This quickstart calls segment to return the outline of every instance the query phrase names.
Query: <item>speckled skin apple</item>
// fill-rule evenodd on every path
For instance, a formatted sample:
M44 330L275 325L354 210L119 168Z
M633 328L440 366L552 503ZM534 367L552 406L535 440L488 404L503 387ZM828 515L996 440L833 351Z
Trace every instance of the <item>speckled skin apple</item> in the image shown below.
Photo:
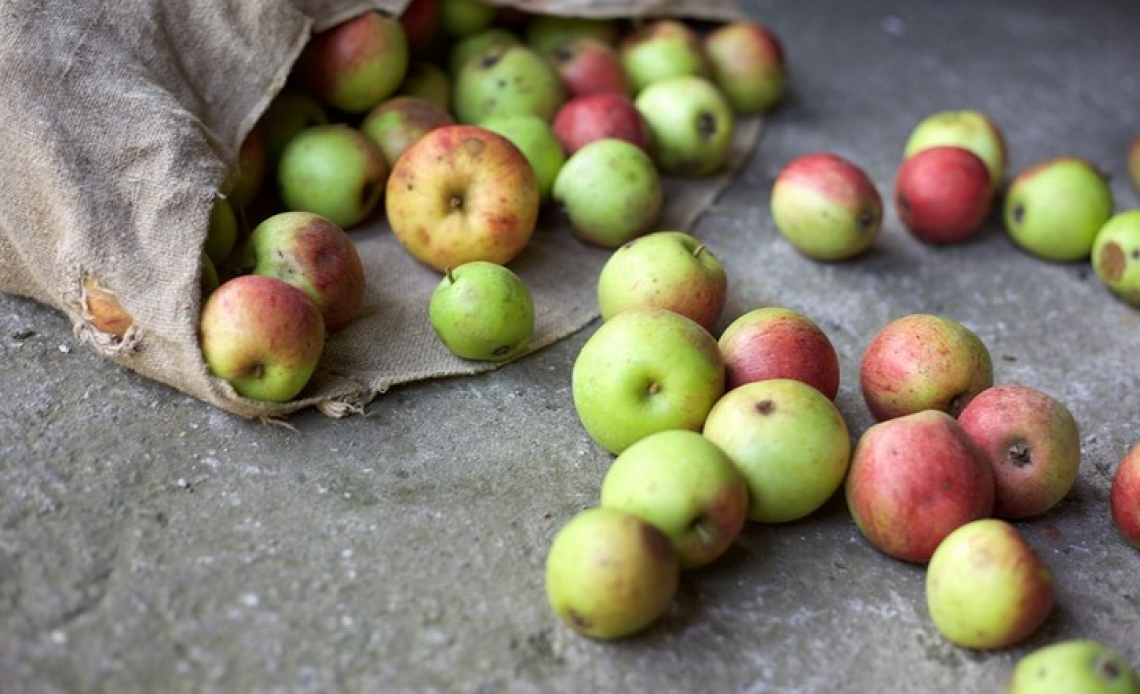
M1122 656L1104 643L1088 639L1070 639L1039 647L1016 662L1005 694L1140 694L1140 681L1130 663Z
M528 114L550 121L566 98L565 90L551 66L533 50L524 45L503 45L490 48L466 63L455 77L453 104L457 120L462 123L476 124L493 115L517 115Z
M709 412L703 430L704 435L726 452L747 479L749 491L749 520L767 523L783 523L805 517L823 505L842 484L850 462L851 444L849 430L842 415L831 401L816 389L800 381L789 379L772 379L745 384L727 392Z
M1129 210L1120 213L1109 219L1097 233L1091 254L1091 261L1095 274L1115 295L1132 306L1140 306L1140 210Z
M778 230L797 251L810 258L823 261L839 261L859 256L871 246L880 233L883 213L882 199L874 184L863 170L840 156L824 152L804 154L786 164L779 173L770 193L770 210Z
M380 204L389 168L382 152L370 139L358 130L344 123L311 126L294 136L282 152L277 169L278 189L286 210L311 212L326 217L342 228L347 230L369 218Z
M540 193L536 176L522 152L506 138L485 128L468 125L452 125L432 130L411 146L397 162L388 180L386 198L387 218L397 242L416 259L440 272L473 260L485 260L506 265L523 251L534 232L540 205Z
M567 101L560 107L552 122L552 127L568 157L586 145L601 139L618 139L631 143L649 154L653 153L653 135L645 119L629 98L619 93L608 92L573 98Z
M991 116L981 111L969 109L959 109L935 112L922 119L910 133L904 147L903 159L907 159L922 150L937 146L959 146L970 150L984 162L989 173L992 193L996 194L1005 184L1007 160L1007 147L1003 133Z
M1137 444L1125 454L1119 463L1114 474L1110 492L1110 514L1121 535L1132 545L1140 550L1140 444Z
M952 416L937 410L929 410L877 423L867 429L856 444L845 486L847 506L859 530L873 546L895 559L916 563L926 563L939 544L952 531L968 522L991 516L993 506L994 484L992 471L977 447Z
M945 638L959 646L972 649L1002 649L1018 644L1037 631L1052 611L1055 600L1054 580L1050 568L1013 526L1004 520L988 518L969 522L953 531L938 545L927 566L925 588L927 608L936 627Z
M860 387L865 402L874 417L879 421L930 409L941 410L955 417L969 401L983 390L993 385L993 364L988 349L978 336L959 322L947 317L928 314L911 314L891 321L872 337L862 357L860 367Z
M562 82L569 99L601 93L614 93L629 97L634 93L615 48L594 38L581 37L561 44L547 54L547 58Z
M746 520L748 504L748 489L744 478L733 462L719 447L699 433L686 430L666 430L649 435L627 448L613 461L602 482L600 500L601 507L624 511L640 517L664 533L676 551L681 569L692 569L707 565L723 554L738 536Z
M1010 183L1004 203L1003 216L1006 229L1011 239L1025 251L1042 259L1057 262L1085 261L1090 255L1097 233L1114 212L1113 195L1105 175L1084 158L1064 156L1042 161L1021 171Z
M1078 425L1067 406L1040 390L1019 384L1002 384L987 389L978 394L958 415L958 421L978 446L993 470L995 481L994 515L1000 518L1017 519L1039 515L1051 509L1069 493L1078 476L1081 457L1081 445Z
M750 21L737 21L724 24L705 35L703 42L710 64L714 81L723 92L737 114L750 115L768 111L778 104L784 93L787 74L785 54L777 36L766 26Z
M817 324L802 314L784 307L762 307L748 312L733 320L721 334L718 343L726 364L726 388L732 389L745 383L773 378L791 378L813 386L831 400L835 400L840 384L840 365L837 353L829 337Z
M298 59L295 70L308 91L333 108L350 113L364 113L394 93L404 78L410 55L407 37L399 20L375 11L362 13L351 19L315 35L307 45Z
M612 640L628 636L647 628L667 610L676 593L680 570L676 554L666 537L652 525L632 514L612 509L596 507L581 512L565 524L554 537L545 562L545 582L548 601L553 611L570 627L582 635L599 640Z
M952 146L940 146L922 150L905 160L898 171L894 192L895 207L901 221L914 236L927 243L938 244L960 243L972 237L983 224L992 207L992 195L989 174L982 160L968 149Z

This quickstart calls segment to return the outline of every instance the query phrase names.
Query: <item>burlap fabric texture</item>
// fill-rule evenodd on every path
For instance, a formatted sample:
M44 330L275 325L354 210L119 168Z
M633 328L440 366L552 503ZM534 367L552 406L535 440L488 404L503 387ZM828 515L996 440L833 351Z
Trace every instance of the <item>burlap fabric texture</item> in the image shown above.
M237 176L237 153L243 140L284 82L309 36L371 8L399 14L407 0L197 0L9 0L0 11L0 181L6 200L0 208L0 291L28 297L64 312L84 339L122 366L243 417L279 417L312 405L333 416L355 412L396 383L477 372L492 366L455 359L436 339L426 319L426 301L440 277L400 250L382 218L352 229L370 282L363 312L353 324L330 337L318 372L298 400L281 405L243 399L226 383L210 375L198 348L200 258L213 201ZM582 328L596 317L595 279L608 253L577 242L554 214L546 214L528 249L511 266L530 286L536 303L537 333L530 350L539 349ZM498 2L531 11L589 16L674 16L723 21L739 15L731 0L567 0ZM725 184L757 138L760 123L743 121L732 166L721 177L667 182L669 202L658 227L687 230ZM115 293L134 321L122 340L91 328L82 279L91 278Z

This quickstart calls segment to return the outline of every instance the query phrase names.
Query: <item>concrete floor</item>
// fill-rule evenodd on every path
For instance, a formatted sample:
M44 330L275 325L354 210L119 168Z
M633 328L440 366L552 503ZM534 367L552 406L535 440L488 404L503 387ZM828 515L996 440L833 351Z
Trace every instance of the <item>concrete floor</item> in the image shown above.
M1132 0L976 0L947 3L754 0L741 5L781 35L792 67L791 95L769 124L749 166L695 228L727 265L732 284L728 318L757 305L780 304L803 311L823 325L841 353L844 378L838 402L856 435L870 423L855 380L861 348L890 318L916 311L950 314L978 332L995 356L997 381L1032 384L1068 404L1083 429L1081 479L1058 509L1018 525L1056 573L1059 603L1045 626L1025 644L1002 652L976 653L952 646L938 635L925 612L922 568L887 559L862 540L839 499L800 523L748 527L727 557L685 577L674 606L660 623L639 637L611 645L587 641L560 625L545 603L542 568L552 534L577 510L594 504L609 457L589 440L576 420L569 392L570 365L594 326L499 371L396 388L375 401L364 416L335 421L309 411L289 418L293 430L241 420L115 366L75 339L63 316L19 298L0 298L0 692L642 692L996 692L1018 657L1035 647L1075 636L1103 640L1140 666L1140 552L1123 544L1106 515L1109 478L1123 451L1139 440L1140 312L1113 299L1083 264L1053 265L1023 255L992 222L976 241L954 248L924 247L904 233L892 211L875 251L856 262L825 266L802 259L776 235L766 206L769 185L783 163L810 150L832 150L862 165L888 197L904 138L921 116L946 108L977 107L993 114L1006 132L1013 171L1052 155L1081 154L1111 173L1119 210L1140 205L1125 176L1125 150L1140 129L1139 6Z

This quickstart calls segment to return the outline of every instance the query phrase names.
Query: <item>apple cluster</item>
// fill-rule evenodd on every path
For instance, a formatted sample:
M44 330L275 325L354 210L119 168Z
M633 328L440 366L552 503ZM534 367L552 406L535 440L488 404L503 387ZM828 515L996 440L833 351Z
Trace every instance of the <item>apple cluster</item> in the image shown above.
M695 177L719 173L727 162L738 118L769 110L782 96L785 74L781 44L764 26L748 21L710 25L661 17L647 22L532 13L477 0L412 0L398 17L372 10L311 35L282 87L241 145L237 178L214 206L202 255L203 306L200 339L207 367L246 397L279 402L296 398L315 370L326 335L344 326L358 309L364 282L348 231L383 216L403 251L443 276L428 302L427 317L444 346L463 359L503 361L523 352L534 331L533 303L526 285L507 267L528 245L544 206L555 207L581 242L612 249L653 230L663 204L662 176ZM304 303L279 283L244 279L250 275L272 278L303 292L324 316L322 335L313 320L280 320L268 307ZM311 227L336 227L335 254L316 244ZM253 225L273 228L247 233Z
M1107 176L1088 160L1077 156L1055 156L1022 169L1007 183L1007 151L1005 137L994 119L982 111L965 109L935 112L922 119L908 135L894 183L892 202L900 222L916 238L930 245L960 244L974 237L997 207L1008 236L1017 247L1043 260L1062 263L1090 262L1097 277L1116 295L1131 305L1140 306L1140 210L1116 211ZM803 255L823 262L852 259L868 250L881 231L884 205L881 195L865 172L849 160L829 152L814 152L797 157L783 167L771 189L770 210L779 232ZM1129 173L1136 188L1140 191L1140 136L1128 152Z

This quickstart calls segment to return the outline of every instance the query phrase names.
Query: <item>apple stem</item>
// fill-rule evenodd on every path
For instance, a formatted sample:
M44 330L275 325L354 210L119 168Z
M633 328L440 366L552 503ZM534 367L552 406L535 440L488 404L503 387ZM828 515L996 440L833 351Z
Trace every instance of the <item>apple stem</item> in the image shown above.
M454 284L454 276L452 271L452 267L448 266L445 270L445 275L449 284Z
M706 245L702 243L699 243L692 252L692 256L695 258L699 257L706 249Z

